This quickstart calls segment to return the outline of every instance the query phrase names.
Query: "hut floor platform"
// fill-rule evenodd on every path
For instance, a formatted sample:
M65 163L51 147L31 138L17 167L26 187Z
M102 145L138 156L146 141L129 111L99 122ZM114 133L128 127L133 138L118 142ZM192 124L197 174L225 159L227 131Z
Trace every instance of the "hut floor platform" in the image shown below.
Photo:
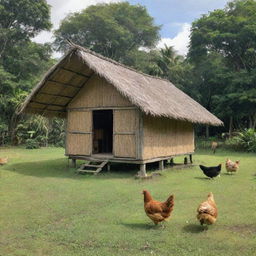
M130 158L118 158L116 157L112 154L102 153L98 153L100 154L92 154L91 156L77 155L67 155L72 161L72 167L76 167L76 160L85 160L91 162L100 162L104 163L104 166L107 165L107 169L109 172L110 168L110 162L117 163L139 164L140 166L140 170L138 174L138 175L143 177L147 176L146 169L146 164L148 163L159 162L159 170L162 170L166 167L164 166L166 161L170 160L170 164L173 164L173 158L174 156L163 157L150 159L146 160L141 160ZM193 163L192 158L192 154L194 153L190 152L192 153L179 154L182 155L189 155L190 163L191 164ZM188 160L186 156L184 159L184 165L188 165ZM97 173L101 171L103 167L99 166L93 166L95 167L99 167L99 169L97 169ZM78 171L81 172L86 172L83 168L79 168ZM83 164L85 168L86 167L90 167L89 165ZM91 170L88 172L94 173L96 172Z
M192 154L195 152L189 152L187 153L178 154L164 157L162 157L154 158L141 160L141 159L128 158L122 157L115 157L113 154L109 153L103 153L93 154L89 156L81 155L66 155L69 159L76 160L98 161L106 161L116 163L121 163L140 164L145 164L149 163L162 161L167 160L169 160L177 156L186 155L188 155L190 159L190 163L192 163Z

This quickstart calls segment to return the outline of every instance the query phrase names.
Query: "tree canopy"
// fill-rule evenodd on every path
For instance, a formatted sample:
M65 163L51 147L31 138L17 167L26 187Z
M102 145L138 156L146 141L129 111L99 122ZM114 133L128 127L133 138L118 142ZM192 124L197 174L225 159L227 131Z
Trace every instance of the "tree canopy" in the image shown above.
M28 40L43 30L48 30L51 28L50 17L50 10L49 6L45 0L1 0L0 3L0 58L4 56L5 51L17 44L23 43L24 41Z
M208 15L204 15L193 23L191 36L190 51L189 55L193 61L208 55L212 51L218 52L227 59L229 64L236 70L245 69L249 71L256 67L256 21L256 2L253 0L236 0L238 1L229 2L225 9L212 11Z
M38 76L47 68L52 64L51 55L52 51L49 44L42 45L32 42L31 39L41 31L50 29L51 25L50 20L50 8L45 0L1 0L0 3L0 129L7 130L9 136L14 137L16 127L21 117L15 114L17 106L21 103L39 78Z
M59 29L55 31L55 35L56 39L54 43L57 50L65 51L67 46L66 38L77 44L88 48L103 55L119 61L121 61L127 56L130 51L139 49L141 47L154 47L159 39L159 32L160 26L156 26L152 17L147 12L146 8L139 5L131 5L127 2L123 2L119 3L101 4L91 6L78 13L71 14L62 21Z
M203 76L205 85L211 92L211 101L205 106L223 118L230 120L229 127L233 127L233 119L236 119L240 127L247 124L256 124L256 87L255 89L256 64L256 1L252 0L237 0L228 3L225 9L220 10L216 10L206 15L204 15L193 23L191 33L191 37L189 53L189 59L195 66L195 70L209 69L207 77ZM220 56L216 58L212 59L212 56ZM215 63L218 58L219 64ZM203 91L201 91L200 95L203 95Z

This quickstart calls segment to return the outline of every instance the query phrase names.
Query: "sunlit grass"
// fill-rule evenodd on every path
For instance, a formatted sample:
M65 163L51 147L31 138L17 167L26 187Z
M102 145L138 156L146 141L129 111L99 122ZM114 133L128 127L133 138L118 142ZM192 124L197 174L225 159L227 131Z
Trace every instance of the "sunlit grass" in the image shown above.
M136 169L133 165L121 171L121 167L115 166L110 173L105 172L97 176L75 174L74 169L67 167L67 160L64 156L64 149L50 148L35 150L28 150L20 148L0 148L0 156L9 156L9 164L0 168L0 255L123 255L212 255L255 255L256 247L256 154L250 154L219 151L214 155L209 151L200 151L194 155L195 164L214 165L225 162L226 157L241 161L240 171L235 175L226 175L223 167L222 176L213 180L206 179L197 166L187 169L176 170L170 169L164 171L162 176L150 180L142 181L134 179ZM153 223L148 219L144 212L141 191L147 188L157 200L165 200L170 193L175 193L175 205L171 221L165 224L166 228L154 227ZM210 190L214 193L219 212L219 217L215 225L204 231L196 220L196 209L199 203L204 200Z

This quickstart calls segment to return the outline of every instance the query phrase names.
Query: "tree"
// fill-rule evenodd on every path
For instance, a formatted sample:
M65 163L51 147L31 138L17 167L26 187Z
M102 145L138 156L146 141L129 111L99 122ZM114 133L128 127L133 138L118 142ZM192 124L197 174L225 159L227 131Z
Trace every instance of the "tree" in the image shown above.
M256 2L253 0L236 0L232 2L229 2L224 10L216 10L195 21L192 26L190 49L189 56L195 60L207 55L209 52L214 51L223 55L228 61L230 66L231 66L236 70L244 69L249 70L256 68L256 51L255 53L256 45Z
M137 50L141 47L154 47L159 38L159 26L154 25L154 20L147 12L145 8L139 5L131 5L127 2L123 2L119 3L101 4L91 6L79 13L70 14L62 22L59 29L55 31L55 35L56 39L54 43L57 50L65 51L67 48L66 38L75 43L88 48L103 55L116 60L124 62L125 57L133 50Z
M53 64L53 60L50 59L51 52L48 45L40 45L32 42L28 42L21 46L16 46L9 50L10 55L7 56L4 61L5 67L0 66L0 115L1 117L0 122L4 123L8 128L9 135L13 140L15 136L15 130L17 125L21 118L21 116L17 116L16 109L20 106L31 89L38 81L41 74Z
M222 88L216 95L212 95L212 102L215 106L213 111L225 119L229 118L229 126L230 134L232 131L234 117L241 126L246 126L244 118L248 119L251 126L256 122L256 116L255 112L256 106L256 95L255 86L256 64L256 2L253 0L238 0L228 3L225 9L221 10L216 10L202 17L194 22L192 26L190 47L189 52L189 60L198 68L203 65L205 68L210 70L211 62L211 58L208 57L218 54L222 59L221 63L222 69L221 71L218 64L211 72L214 77L218 78L219 75L215 76L214 73L221 74L219 79L214 79L214 86ZM210 87L211 82L206 80ZM203 95L203 90L199 92ZM208 61L208 67L205 65Z
M38 33L43 30L49 30L51 27L49 6L45 0L1 0L0 3L0 58L4 56L5 51L11 48L15 45L23 43L25 41L27 41Z
M42 73L52 62L50 58L51 53L51 49L49 45L42 45L31 42L31 38L41 31L50 29L51 25L50 20L50 11L49 6L45 0L0 0L0 126L8 129L8 135L14 139L15 131L17 125L22 117L16 115L16 109L22 102L32 87L38 79L38 75Z

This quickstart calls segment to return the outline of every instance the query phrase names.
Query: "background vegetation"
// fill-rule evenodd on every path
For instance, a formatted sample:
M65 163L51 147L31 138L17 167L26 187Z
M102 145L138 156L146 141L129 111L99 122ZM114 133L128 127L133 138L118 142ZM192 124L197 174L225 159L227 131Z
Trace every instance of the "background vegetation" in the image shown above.
M223 133L228 133L230 137L234 131L242 131L246 129L252 129L247 132L254 146L248 148L255 148L256 102L256 2L252 0L237 0L229 2L224 9L216 10L202 16L193 22L191 33L191 38L188 56L178 56L173 48L167 46L162 49L155 48L159 40L161 26L156 24L145 8L139 5L132 5L126 2L106 4L99 4L88 8L78 13L69 14L61 23L59 28L54 32L55 40L53 44L39 44L31 41L39 32L51 29L50 16L50 7L45 0L1 0L0 5L0 145L8 143L17 144L27 143L29 147L52 144L63 145L63 120L54 119L50 121L42 117L17 115L15 111L24 100L46 70L57 61L51 57L53 50L64 52L68 50L66 39L91 49L103 55L114 59L146 73L168 79L214 114L224 121L224 127L217 128L197 127L197 135L214 136ZM231 143L237 142L239 148L246 149L234 139Z

